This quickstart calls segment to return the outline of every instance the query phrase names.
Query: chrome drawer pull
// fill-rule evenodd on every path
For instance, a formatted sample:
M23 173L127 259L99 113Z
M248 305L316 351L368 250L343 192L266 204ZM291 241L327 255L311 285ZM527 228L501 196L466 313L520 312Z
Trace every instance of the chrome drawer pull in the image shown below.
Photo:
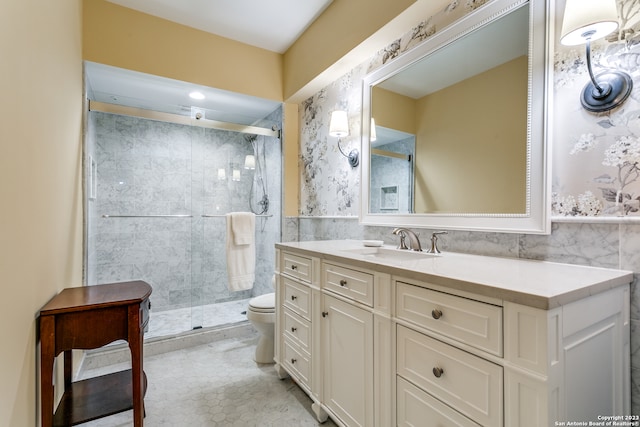
M297 299L297 296L293 295L291 295L291 300L294 301Z
M341 287L342 285L343 287L347 285L347 280L343 279L341 279L339 283Z
M297 328L295 327L291 327L291 331L292 333L296 332Z
M440 378L443 374L444 372L442 368L438 367L434 367L432 371L435 377Z
M437 320L441 318L443 314L441 310L437 309L433 309L431 315L432 313L432 317Z

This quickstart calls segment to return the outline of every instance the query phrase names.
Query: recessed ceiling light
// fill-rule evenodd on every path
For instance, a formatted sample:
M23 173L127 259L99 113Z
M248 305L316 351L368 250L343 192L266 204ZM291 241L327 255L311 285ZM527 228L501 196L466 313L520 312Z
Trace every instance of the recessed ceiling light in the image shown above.
M189 96L193 99L201 100L205 98L205 97L202 93L197 91L194 91L190 93Z

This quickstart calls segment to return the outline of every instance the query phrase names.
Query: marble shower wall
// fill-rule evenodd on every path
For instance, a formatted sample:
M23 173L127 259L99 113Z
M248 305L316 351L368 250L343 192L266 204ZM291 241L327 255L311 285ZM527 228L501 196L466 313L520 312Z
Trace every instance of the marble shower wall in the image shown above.
M594 48L596 69L601 65L616 65L631 73L634 81L634 91L622 108L603 115L590 114L580 107L579 92L588 79L583 50L557 49L554 72L552 179L555 221L549 236L517 234L452 231L439 239L441 250L493 256L505 256L631 270L635 272L632 294L631 316L632 414L640 414L640 295L636 286L640 272L640 220L632 218L639 215L640 180L633 180L633 173L640 171L640 44L640 3L635 0L617 0L624 11L621 30ZM360 116L362 92L361 77L390 59L408 50L421 40L435 33L450 16L450 11L463 3L454 1L436 16L426 18L400 38L393 41L367 62L358 66L302 103L300 107L301 145L301 196L300 217L286 217L282 240L355 239L379 239L391 244L397 243L389 227L369 227L358 224L359 184L359 170L351 169L335 148L335 138L328 137L329 115L334 108L348 109L352 130L345 144L351 148L359 145ZM621 191L618 171L632 173ZM564 2L558 2L556 16L562 19ZM436 230L414 230L425 236ZM621 195L616 209L616 193ZM477 5L485 2L466 2ZM623 156L625 148L629 155Z
M281 144L277 138L258 136L254 142L239 133L159 122L139 118L91 112L89 120L91 131L95 136L92 150L86 147L97 163L97 199L88 201L88 258L87 283L91 284L142 279L153 285L153 308L158 311L246 298L271 291L274 260L274 243L280 240L281 180L273 178L281 176ZM259 161L266 166L262 174L269 201L268 218L256 218L256 282L253 290L231 293L227 288L225 245L226 222L224 217L202 218L203 214L223 215L233 211L249 211L260 207L253 199L262 199L262 183L258 182L256 170L244 170L245 155L254 154L253 144L257 147ZM104 218L105 215L192 215L192 218ZM280 109L264 120L270 123L281 123ZM240 181L232 180L233 169L240 170ZM218 169L225 169L225 179L218 178Z

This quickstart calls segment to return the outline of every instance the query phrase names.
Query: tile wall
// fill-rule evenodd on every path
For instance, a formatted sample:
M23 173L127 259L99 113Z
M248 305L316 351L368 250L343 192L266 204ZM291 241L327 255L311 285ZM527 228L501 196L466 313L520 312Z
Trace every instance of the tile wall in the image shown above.
M252 291L230 292L227 288L225 245L226 227L225 217L203 218L203 214L224 214L234 211L248 211L259 208L256 201L262 198L262 182L258 182L256 171L244 169L245 155L254 154L252 143L241 133L159 122L145 119L97 112L90 112L86 154L95 160L97 169L96 199L87 201L87 284L143 279L153 286L153 309L159 311L245 298L271 291L274 260L273 244L280 240L281 214L281 179L274 179L282 174L280 140L272 137L258 136L254 143L258 148L258 158L266 166L262 174L269 201L268 217L256 219L256 282ZM192 218L106 218L102 215L177 215L192 215ZM281 109L265 119L265 126L270 128L272 123L281 123ZM233 169L240 170L240 181L232 180ZM221 168L225 170L224 178L220 179L218 173Z

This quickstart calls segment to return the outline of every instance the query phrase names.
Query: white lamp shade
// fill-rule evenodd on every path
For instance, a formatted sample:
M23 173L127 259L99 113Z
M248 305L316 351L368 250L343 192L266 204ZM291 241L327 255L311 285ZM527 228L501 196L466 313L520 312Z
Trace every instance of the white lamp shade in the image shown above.
M347 112L345 111L337 110L332 112L330 123L329 132L330 136L337 137L343 137L349 135L349 130Z
M233 169L232 172L232 180L235 181L240 181L241 177L240 170L238 169Z
M377 134L375 125L375 121L373 117L371 118L370 133L370 140L371 142L376 141L377 137Z
M561 43L568 46L583 44L590 40L596 40L606 36L618 28L618 17L616 4L616 0L566 0L561 37Z
M219 168L217 173L219 181L220 180L225 180L226 178L226 170L223 168Z
M255 159L254 155L246 155L245 159L244 168L247 169L255 169Z

